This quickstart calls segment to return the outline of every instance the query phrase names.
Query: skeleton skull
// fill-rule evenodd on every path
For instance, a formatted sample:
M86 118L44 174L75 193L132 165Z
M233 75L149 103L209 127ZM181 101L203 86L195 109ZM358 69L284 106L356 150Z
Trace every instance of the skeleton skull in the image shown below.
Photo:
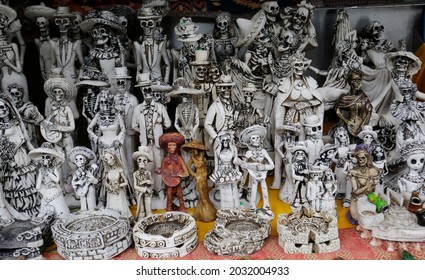
M153 34L156 29L158 25L156 20L152 19L143 19L141 20L140 21L140 26L142 27L144 35L146 36L150 36L153 35Z
M114 165L116 161L114 155L110 154L111 153L106 152L103 156L104 161L110 166Z
M293 29L297 31L301 31L306 25L309 18L309 11L308 9L304 7L299 7L293 17L292 24Z
M359 152L355 155L356 161L357 159L357 164L360 166L366 166L368 162L368 158L366 153L368 152L365 151L361 151Z
M80 25L83 19L82 15L78 12L74 12L72 13L76 16L75 17L71 22L71 28L73 33L79 33L80 31Z
M304 64L303 60L297 60L293 62L292 66L293 72L295 75L302 76L304 72Z
M375 22L373 23L372 32L371 34L373 38L374 39L377 41L381 41L380 40L384 39L384 26L379 22Z
M54 88L52 91L53 94L57 102L60 102L64 100L65 95L64 91L60 88Z
M208 75L208 66L206 65L197 65L195 68L196 73L196 77L198 81L205 81L207 79Z
M243 92L245 104L251 104L253 100L255 92L256 91L245 91Z
M150 161L144 156L142 155L138 157L136 161L139 168L144 169L146 169L147 163Z
M264 1L266 2L262 3L261 7L266 13L267 19L273 22L275 22L280 9L277 1Z
M9 114L9 108L4 101L0 100L0 118L4 118L8 116Z
M9 91L9 92L11 96L13 101L17 107L21 107L21 106L23 102L23 91L22 91L17 88L11 88Z
M306 159L306 154L303 150L299 150L294 152L294 156L297 162L298 161L302 161Z
M96 45L103 45L109 41L110 29L103 25L96 25L92 31L91 33L92 37L94 40Z
M423 169L425 158L425 154L423 153L416 153L418 154L413 154L408 157L407 164L409 168L409 169L413 170L420 171Z
M45 17L37 17L35 22L38 27L40 31L46 31L48 30L49 22Z
M397 57L395 61L395 71L399 73L406 73L408 71L409 61L407 58L403 57Z
M225 12L223 12L219 14L216 19L216 26L219 31L221 34L225 34L228 33L230 21L230 14Z
M53 158L49 155L42 155L41 158L41 162L43 166L47 167L51 165L53 160Z
M215 83L218 82L221 76L221 72L219 67L216 65L211 65L209 69L208 76L210 81Z
M250 138L250 144L255 147L259 147L261 144L261 137L258 135L252 135Z
M99 95L99 109L104 112L108 111L112 109L113 98L109 96L107 92L101 92Z
M315 138L320 138L322 134L322 129L321 125L316 125L318 126L306 126L305 129L305 134L308 136Z
M56 18L55 20L55 24L59 27L59 31L60 33L64 33L68 32L68 31L71 27L71 20L69 18L63 17L65 18Z
M161 104L164 99L164 94L163 92L155 91L157 92L153 92L153 97L154 101L159 102L161 102Z
M83 155L76 155L74 162L74 164L78 167L84 167L87 161L87 158Z
M372 135L373 134L366 134L363 139L364 144L369 145L373 142L374 138Z

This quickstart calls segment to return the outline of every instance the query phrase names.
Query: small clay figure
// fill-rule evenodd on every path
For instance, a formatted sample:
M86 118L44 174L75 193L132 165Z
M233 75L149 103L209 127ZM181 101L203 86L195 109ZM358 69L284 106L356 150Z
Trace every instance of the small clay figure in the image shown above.
M350 92L346 94L341 95L337 101L335 105L336 114L338 115L347 128L349 133L354 137L358 135L362 127L363 126L368 124L371 117L373 108L369 99L361 89L362 81L363 76L361 72L357 70L351 70L348 74L347 81L350 86Z
M24 88L17 84L10 84L8 87L8 91L15 105L19 112L27 130L28 136L30 140L34 147L38 147L41 139L40 129L39 127L41 123L44 119L44 117L39 111L37 107L31 102L24 102Z
M139 132L140 146L147 146L151 147L153 154L153 168L151 172L154 176L154 195L158 196L163 201L165 198L164 186L160 175L152 172L161 165L163 160L163 150L160 149L159 140L160 136L163 135L164 131L171 127L172 123L165 106L153 99L153 92L167 92L172 90L171 86L160 83L153 82L149 77L149 73L143 73L136 76L137 84L135 87L139 87L143 95L143 102L135 107L133 112L132 129Z
M204 90L199 90L192 87L187 79L181 77L176 79L173 83L173 91L167 93L167 96L172 97L181 97L181 102L177 105L176 110L175 117L174 126L180 134L181 133L185 138L185 141L188 142L198 138L199 132L198 130L199 126L199 109L195 104L193 99L200 95L205 94Z
M107 149L103 151L102 159L103 161L102 184L105 186L107 195L106 196L106 208L116 210L120 212L124 216L130 219L134 218L130 210L126 192L127 187L129 183L128 179L124 171L123 166L115 150L113 149Z
M137 18L140 20L140 25L143 31L143 38L141 42L134 42L134 50L138 73L149 73L152 80L157 81L162 81L169 84L169 82L171 71L171 64L167 49L168 43L165 36L161 36L158 30L162 17L161 15L155 14L152 7L147 7L142 5L138 12Z
M307 147L304 141L298 141L291 149L292 158L291 161L291 172L286 180L290 180L289 183L292 190L292 196L290 200L290 204L296 208L300 207L306 203L308 203L306 195L307 190L306 187L306 183L308 180L308 176L310 168L308 162L308 155L310 151Z
M4 5L0 5L0 67L2 75L0 79L2 92L7 92L7 87L11 84L15 83L20 85L24 87L24 101L29 101L29 94L28 89L27 80L23 72L18 46L14 43L8 41L8 34L7 29L11 26L12 22L16 19L17 15L16 11L9 7Z
M271 158L262 145L267 133L265 126L254 125L243 130L240 136L240 142L248 147L248 149L243 156L243 160L240 164L241 168L247 170L249 174L249 184L250 196L249 201L250 207L250 211L256 213L262 217L271 220L274 218L274 214L271 210L268 195L268 189L266 181L267 176L267 172L274 168L274 164ZM257 209L256 202L258 184L260 183L263 203L262 208Z
M25 8L24 13L26 17L36 24L39 30L39 37L34 39L34 42L37 48L39 56L39 60L41 71L41 75L44 81L48 79L50 76L53 65L54 58L53 57L53 48L50 42L51 38L50 39L49 25L54 13L55 13L55 9L46 6L42 3L39 5L32 5Z
M37 178L36 187L41 196L41 201L40 212L37 217L41 217L50 212L54 212L57 218L62 218L71 212L70 211L65 200L60 183L61 177L58 167L65 160L61 152L54 148L53 143L45 142L39 147L29 152L29 156L33 159L40 162L40 165Z
M310 205L310 208L317 212L321 212L321 198L324 192L324 188L322 180L323 175L324 171L320 168L316 166L313 166L311 170L309 172L308 180L306 183L306 197Z
M214 54L215 58L220 66L228 57L235 56L237 53L236 42L237 44L237 34L236 27L233 21L232 22L231 14L227 12L221 12L216 16L213 34L214 42Z
M198 140L194 140L186 143L182 146L182 150L184 150L192 155L187 163L187 168L190 175L195 178L196 183L196 187L198 195L198 203L195 209L193 216L196 220L198 220L205 222L213 222L216 218L216 210L212 204L210 200L208 195L207 172L207 165L205 156L205 152L209 149Z
M309 156L308 160L310 165L314 164L315 161L320 158L320 152L324 145L322 137L323 132L322 131L322 127L323 121L316 115L313 114L306 117L302 123L303 127L304 125L305 143L309 151Z
M360 138L362 142L362 145L370 152L372 151L373 147L373 146L378 145L378 137L377 133L373 130L372 126L368 125L364 125L361 130L358 134L358 138Z
M323 145L323 146L320 150L319 154L319 158L316 159L313 165L316 166L322 170L333 169L333 163L337 162L336 158L336 154L338 146L334 144L328 143L327 143Z
M1 222L7 221L10 222L14 219L23 220L28 220L38 214L40 203L37 191L35 187L36 177L36 165L27 154L34 148L30 141L24 124L19 113L10 97L0 93L0 148L1 152L0 161L0 184L2 187L0 193L0 214Z
M137 163L138 168L133 174L134 187L137 195L137 199L136 222L143 218L152 215L151 203L153 191L153 180L150 172L147 168L148 164L153 161L152 154L149 147L143 146L139 146L137 151L133 153L133 158Z
M95 153L89 149L85 147L81 146L76 146L68 153L69 161L75 165L76 169L73 175L71 183L76 195L79 199L81 205L80 210L84 211L94 209L96 206L96 186L99 181L97 177L97 172L99 168L95 161L97 161Z
M404 203L407 204L412 194L415 190L423 201L425 198L425 177L423 171L425 160L425 150L423 142L417 141L411 139L406 141L401 151L402 159L406 162L408 170L407 173L403 174L398 178L397 183L398 188L404 199Z
M377 168L373 165L370 152L364 147L359 147L354 151L354 155L357 161L353 168L348 171L347 177L350 181L352 186L352 196L350 208L347 218L349 218L350 222L354 222L358 221L358 212L357 201L360 199L364 199L369 194L375 192L375 186L378 184L381 171L382 170Z
M233 133L229 131L222 131L217 134L216 144L217 145L214 151L214 172L208 177L219 187L220 197L220 209L238 209L240 205L239 197L239 193L237 189L237 182L242 179L242 174L239 170L239 167L235 164L238 160L238 152L234 142Z
M180 148L182 144L184 144L185 139L180 133L174 132L170 132L162 135L159 139L159 143L162 149L166 150L167 153L162 162L161 167L155 169L156 173L161 175L163 181L166 187L167 191L167 202L166 211L173 211L172 205L173 197L174 193L176 193L178 198L179 206L179 211L186 212L186 209L184 204L183 195L181 184L181 179L190 176L182 156L180 154Z

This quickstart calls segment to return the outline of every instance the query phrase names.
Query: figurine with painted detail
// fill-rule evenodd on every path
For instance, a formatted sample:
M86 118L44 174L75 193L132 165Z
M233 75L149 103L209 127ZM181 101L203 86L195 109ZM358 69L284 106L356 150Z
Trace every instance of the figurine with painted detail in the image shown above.
M135 160L138 166L138 168L133 174L134 187L136 191L137 196L137 200L136 221L137 221L153 214L152 212L151 205L153 190L153 180L150 172L147 168L148 164L153 161L153 157L149 147L143 146L139 146L137 151L133 152L133 160Z

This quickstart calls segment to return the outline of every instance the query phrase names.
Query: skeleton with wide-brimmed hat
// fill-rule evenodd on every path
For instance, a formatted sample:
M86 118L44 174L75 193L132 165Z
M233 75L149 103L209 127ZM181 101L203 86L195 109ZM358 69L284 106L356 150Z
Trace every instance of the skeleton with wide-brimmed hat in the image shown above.
M156 91L163 92L168 92L172 90L172 87L166 84L159 82L155 82L150 79L149 73L138 73L136 79L137 84L134 86L139 88L143 95L143 102L136 106L133 112L132 129L139 133L140 146L147 146L151 147L153 154L153 168L157 168L161 165L163 157L163 152L160 147L159 139L163 132L171 127L172 123L165 106L159 102L156 102L153 97L153 93ZM165 201L164 185L161 178L158 174L154 174L154 194L160 194L160 200Z
M96 164L97 158L94 152L86 147L82 146L77 146L70 150L68 157L70 162L77 167L73 175L71 183L76 195L79 197L81 205L80 210L84 211L94 209L96 206L96 185L98 182L97 173L99 166Z
M47 80L50 75L51 68L53 67L53 61L54 59L52 55L53 51L52 46L50 42L50 38L49 25L54 13L55 13L55 8L47 7L42 3L39 5L35 5L29 6L25 8L24 13L25 17L29 19L36 24L39 30L39 37L33 40L39 52L39 59L42 77L43 77L44 81Z

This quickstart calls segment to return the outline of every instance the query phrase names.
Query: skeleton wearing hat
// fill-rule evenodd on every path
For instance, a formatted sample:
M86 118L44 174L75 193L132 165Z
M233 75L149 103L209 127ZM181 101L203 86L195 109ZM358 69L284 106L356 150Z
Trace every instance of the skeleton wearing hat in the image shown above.
M138 168L133 174L134 187L136 191L137 196L137 200L136 221L147 216L152 215L152 211L151 207L153 190L153 180L150 172L147 168L149 163L153 161L153 157L149 147L145 146L139 146L137 151L133 152L132 158L137 162Z
M39 54L39 60L41 71L42 76L44 81L48 79L50 75L51 68L53 67L53 58L52 56L53 50L52 46L50 42L49 22L53 17L54 12L55 14L55 9L46 6L42 4L38 5L34 5L26 7L24 11L25 16L29 19L36 24L39 29L39 37L34 40L34 42L38 50Z
M162 17L160 15L156 15L151 7L142 6L139 10L138 15L138 19L140 20L140 24L143 30L143 37L141 42L134 41L134 50L138 73L150 73L152 80L157 80L169 83L171 71L171 64L168 53L167 44L168 46L168 41L165 36L157 36L158 28Z

